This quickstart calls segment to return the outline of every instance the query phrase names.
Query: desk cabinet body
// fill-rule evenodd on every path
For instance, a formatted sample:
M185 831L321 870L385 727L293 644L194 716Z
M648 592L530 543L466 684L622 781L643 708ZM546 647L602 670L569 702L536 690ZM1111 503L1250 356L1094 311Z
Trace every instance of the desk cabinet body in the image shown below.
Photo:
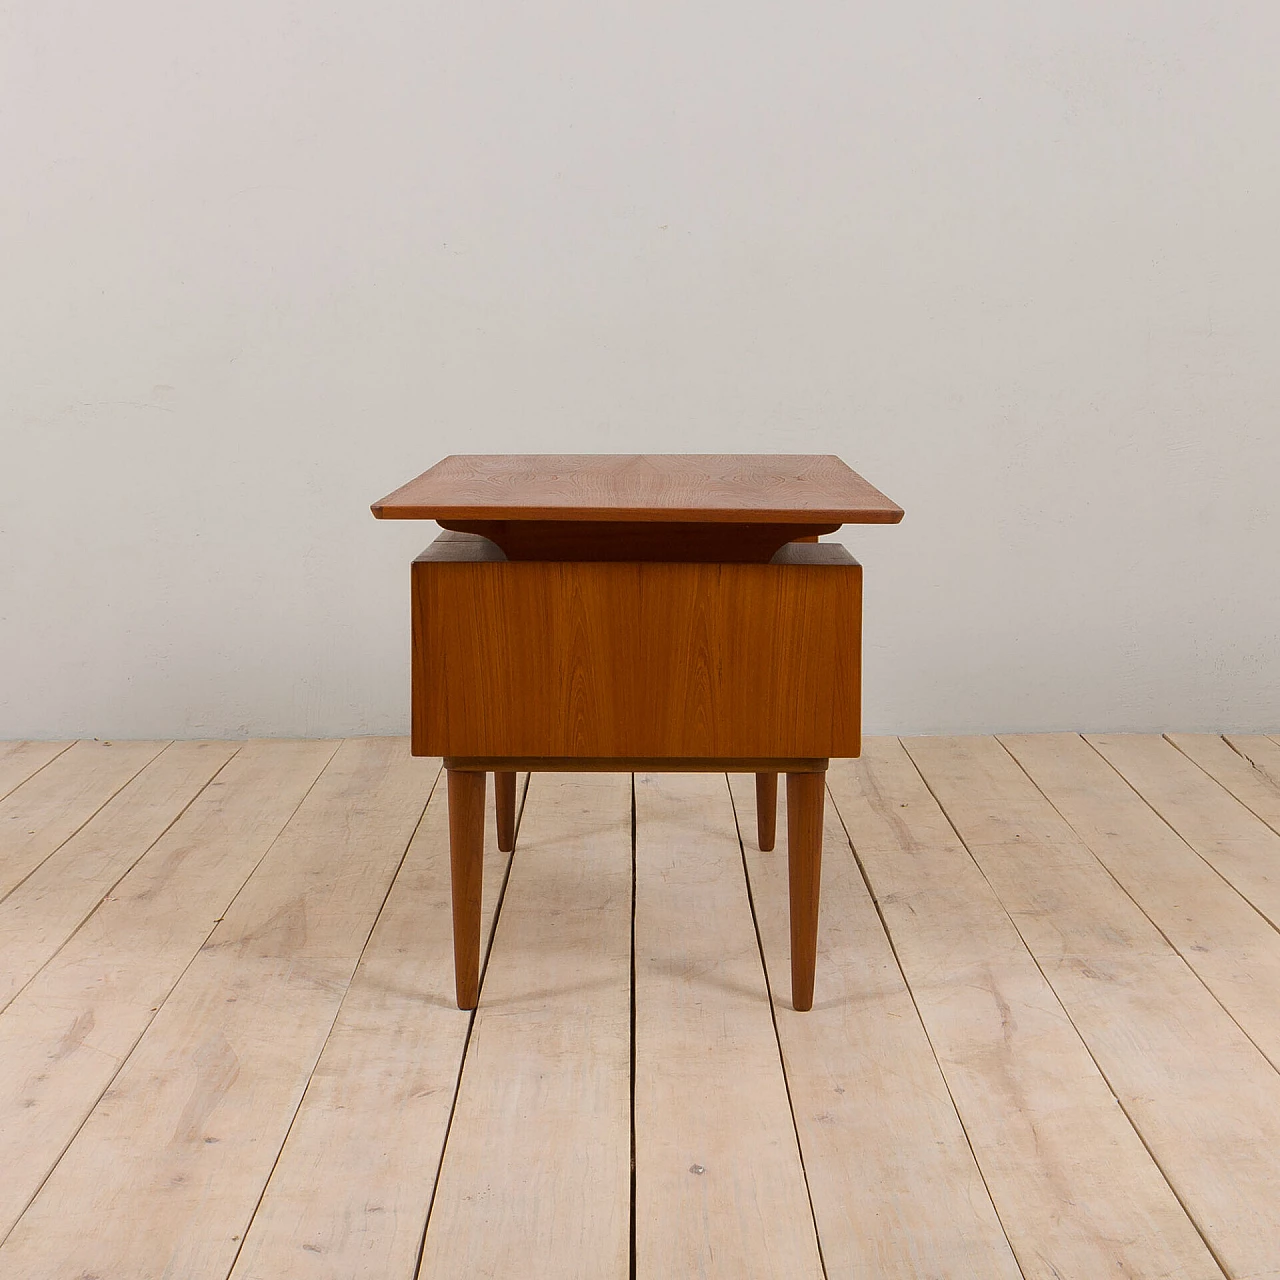
M439 539L412 564L413 659L412 736L414 754L477 759L570 760L779 760L858 756L860 749L862 567L839 544L788 544L769 564L508 561L494 545L481 537L453 534Z

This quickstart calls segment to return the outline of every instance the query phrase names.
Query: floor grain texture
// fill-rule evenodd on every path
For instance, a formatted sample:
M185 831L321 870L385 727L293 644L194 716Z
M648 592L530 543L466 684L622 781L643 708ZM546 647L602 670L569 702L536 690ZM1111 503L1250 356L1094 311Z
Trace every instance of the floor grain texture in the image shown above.
M542 774L527 779L514 855L498 854L489 813L483 905L487 956L476 1014L453 1008L445 790L435 761L413 760L405 740L203 744L0 743L0 1276L37 1280L451 1280L458 1276L880 1280L1280 1280L1280 748L1272 738L1060 734L866 741L863 760L833 762L825 833L822 911L814 1010L790 1009L785 837L768 854L757 848L752 777Z

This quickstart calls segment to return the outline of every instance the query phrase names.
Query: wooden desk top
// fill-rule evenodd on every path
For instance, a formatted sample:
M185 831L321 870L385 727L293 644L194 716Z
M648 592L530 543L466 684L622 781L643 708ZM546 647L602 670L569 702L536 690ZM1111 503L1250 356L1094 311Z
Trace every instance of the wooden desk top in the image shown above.
M376 518L457 521L497 521L831 525L850 523L898 523L904 511L833 455L451 455L371 507Z

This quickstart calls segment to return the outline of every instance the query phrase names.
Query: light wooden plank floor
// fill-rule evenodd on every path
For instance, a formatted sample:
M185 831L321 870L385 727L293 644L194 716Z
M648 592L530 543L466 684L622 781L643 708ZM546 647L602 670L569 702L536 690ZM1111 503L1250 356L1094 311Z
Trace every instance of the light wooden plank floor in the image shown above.
M785 849L759 851L750 777L542 775L522 780L516 853L497 852L490 795L483 907L486 934L480 1005L474 1016L452 1006L446 805L437 762L411 759L404 741L0 745L0 1275L28 1280L454 1280L459 1277L973 1280L1280 1280L1280 739L1254 737L1058 735L867 741L863 759L830 769L815 1008L790 1009Z

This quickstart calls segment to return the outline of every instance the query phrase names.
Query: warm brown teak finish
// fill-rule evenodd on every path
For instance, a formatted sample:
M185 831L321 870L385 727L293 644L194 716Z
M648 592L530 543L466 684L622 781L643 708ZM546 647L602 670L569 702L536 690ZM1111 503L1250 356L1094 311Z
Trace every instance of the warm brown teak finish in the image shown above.
M435 519L446 529L483 535L496 543L510 560L765 562L784 544L835 531L842 523L897 523L903 511L833 455L574 455L478 456L456 455L447 458L372 507L378 518Z
M859 656L862 568L838 545L796 545L784 563L766 565L673 563L495 562L477 545L475 560L459 560L457 542L430 546L413 564L413 751L446 757L591 758L821 758L859 755Z
M861 567L838 545L812 545L818 535L848 522L895 523L903 512L836 457L800 455L451 456L373 506L379 518L434 518L448 530L413 563L413 751L443 757L449 772L457 996L460 1007L475 1007L479 977L479 904L485 770L495 772L500 847L514 842L515 769L741 769L757 773L760 848L772 848L777 772L787 773L793 1005L808 1010L813 991L826 759L857 756L860 748Z
M459 520L632 521L668 523L898 523L903 511L834 455L452 455L375 504L372 511L380 518Z

